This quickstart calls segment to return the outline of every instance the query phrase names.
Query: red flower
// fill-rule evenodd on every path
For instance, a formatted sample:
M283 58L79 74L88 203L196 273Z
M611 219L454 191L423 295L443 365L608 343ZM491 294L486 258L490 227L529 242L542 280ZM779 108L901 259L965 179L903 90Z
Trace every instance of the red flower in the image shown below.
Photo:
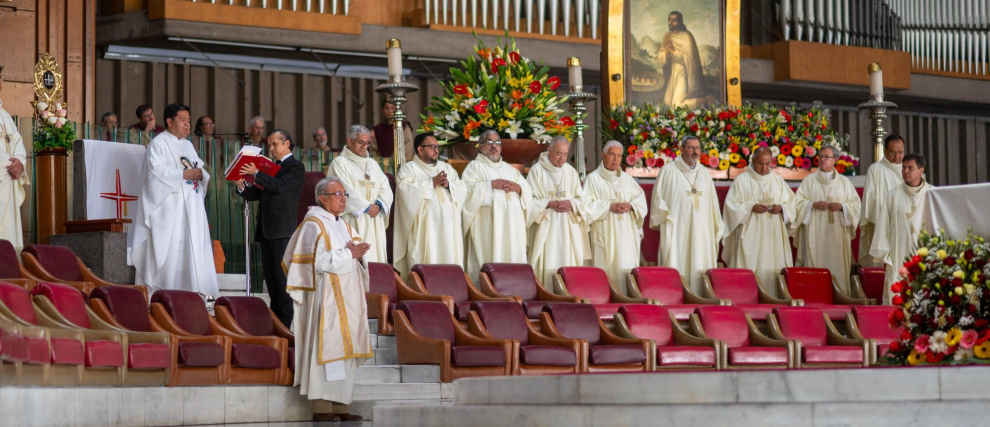
M729 147L730 152L732 153L736 153L739 151L739 147L738 144L734 143L731 143Z
M896 353L901 351L901 343L898 341L892 341L889 345L889 349L891 353Z
M891 291L894 293L898 293L902 292L906 284L907 283L903 281L904 280L896 282L895 283L891 285Z
M551 90L555 90L559 87L561 83L559 78L555 76L551 77L547 80L547 85Z
M517 64L520 62L521 58L520 54L517 52L510 52L508 56L513 65Z
M755 140L757 135L754 133L749 133L748 135L750 139L754 139Z
M971 261L974 256L974 251L973 253L972 249L968 249L964 252L963 256L966 261Z
M780 153L786 156L790 156L792 151L792 146L789 144L785 144L780 148Z
M748 164L746 160L744 159L740 159L738 163L735 165L739 168L745 168Z
M708 164L709 160L709 156L706 154L701 154L700 159L699 159L702 165L704 165Z
M656 157L655 158L656 162L656 166L657 168L661 168L663 167L665 163L663 159L664 158Z
M538 81L533 81L530 85L530 90L533 94L537 94L541 91L542 87L541 83Z
M911 332L905 329L902 333L901 337L901 341L908 341L913 339Z
M694 118L695 116L696 115L692 112L685 117L685 120L690 120Z
M955 265L955 261L954 257L949 256L944 259L944 263L946 266L950 266L950 267Z
M845 166L841 165L837 165L836 164L835 169L839 174L844 174L846 169Z
M899 295L896 295L892 297L891 301L893 305L897 306L901 306L903 303L903 297Z
M905 318L905 316L902 309L896 308L891 311L889 317L890 323L894 325L899 325Z
M560 119L561 124L565 125L566 126L572 126L576 125L572 118L568 117L564 117Z
M489 104L487 100L481 100L481 101L476 104L475 103L474 110L479 114L483 114L487 111L487 107Z
M696 124L692 124L691 128L689 129L693 132L697 132L699 130L699 126Z
M732 127L732 125L731 124L727 124L725 127L726 132L727 131L731 131Z
M627 117L631 117L633 116L633 112L629 111L626 114Z
M610 119L610 123L609 125L610 129L614 130L618 128L619 124L620 123L613 119Z
M454 91L456 94L463 95L467 95L468 93L468 89L466 84L459 84L461 85L457 85L454 87Z
M492 61L491 66L491 70L492 74L496 74L498 71L498 67L506 65L506 61L504 59L500 58L496 58Z
M788 127L787 128L789 132L793 132L794 131L794 127L792 125L788 125Z

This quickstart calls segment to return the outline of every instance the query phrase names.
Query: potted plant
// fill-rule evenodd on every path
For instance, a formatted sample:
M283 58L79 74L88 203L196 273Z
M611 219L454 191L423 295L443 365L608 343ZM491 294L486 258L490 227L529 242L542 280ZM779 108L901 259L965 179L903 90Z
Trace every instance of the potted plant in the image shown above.
M64 233L64 223L67 219L67 176L66 165L68 152L76 138L74 126L67 121L67 106L64 102L51 104L41 101L33 102L35 117L33 128L33 136L38 188L46 191L37 191L38 233L38 243L47 244L51 235Z
M502 138L502 156L509 163L532 164L555 135L570 136L575 122L572 118L564 115L563 102L567 99L555 93L561 82L558 77L549 75L549 67L521 55L513 38L506 36L505 40L498 38L495 46L489 49L480 38L474 48L475 54L460 62L461 68L450 68L451 80L440 83L444 90L443 95L434 97L422 116L421 132L434 132L441 146L452 146L459 155L472 160L477 152L477 141L482 132L489 129L495 129Z

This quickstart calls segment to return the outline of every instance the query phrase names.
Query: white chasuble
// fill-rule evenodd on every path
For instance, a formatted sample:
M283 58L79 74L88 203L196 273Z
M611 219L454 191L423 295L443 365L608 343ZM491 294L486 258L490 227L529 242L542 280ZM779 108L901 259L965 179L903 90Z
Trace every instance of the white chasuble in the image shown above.
M415 264L453 264L463 266L464 256L461 212L466 193L466 187L458 177L456 170L448 164L440 161L431 165L414 156L413 160L402 164L397 177L396 200L394 211L393 250L393 267L405 277ZM446 173L449 187L434 187L432 179L442 171Z
M723 230L723 222L713 181L705 168L697 164L692 169L679 157L673 162L674 167L667 166L660 170L653 189L650 218L650 227L660 231L660 243L658 259L660 265L675 268L683 275L691 289L697 294L702 294L704 275L707 270L717 267L718 246Z
M587 228L583 211L584 192L577 171L567 163L558 168L549 161L548 154L545 152L540 155L538 163L531 168L526 179L533 193L533 197L527 213L527 223L529 227L530 245L529 262L545 288L552 291L553 286L552 277L561 266L583 266L591 256ZM559 212L546 207L551 201L566 201L571 203L572 208L571 212Z
M183 169L202 168L204 163L188 140L180 139L166 131L155 137L148 145L142 175L143 183L136 216L138 220L134 228L134 249L131 257L136 271L135 284L150 286L149 296L158 289L181 290L191 291L206 295L219 295L217 280L205 202L210 176L204 169L202 181L183 180Z
M354 259L346 246L348 242L361 240L360 236L344 221L319 206L310 207L303 221L291 238L282 261L282 267L286 272L288 293L294 302L295 317L291 329L296 339L294 385L300 386L300 393L312 400L319 399L347 404L351 402L357 367L373 356L367 318L365 293L369 285L367 263ZM331 372L337 376L328 378Z
M790 232L788 222L795 217L793 203L794 193L783 179L773 172L762 176L749 167L734 180L726 197L723 211L726 227L725 235L723 239L723 258L730 268L743 268L751 270L758 276L771 296L778 296L779 292L776 285L776 280L782 268L793 266ZM783 209L781 214L756 213L751 210L756 204L771 205L780 205Z
M393 194L387 177L378 164L372 158L358 156L345 146L342 151L342 155L338 156L332 161L327 170L327 175L339 177L349 196L342 217L348 224L372 246L363 258L368 262L388 263L386 233L393 202ZM370 207L376 204L380 205L380 212L373 219L368 213Z
M621 171L610 171L600 164L598 168L587 176L585 183L584 214L590 228L590 238L592 250L592 265L605 270L612 282L619 291L628 296L627 279L630 270L640 265L641 257L641 242L644 236L643 225L648 210L646 197L642 188L633 177ZM623 213L614 213L609 210L612 203L629 203L633 210Z
M892 189L904 183L901 174L902 165L893 163L884 158L870 166L867 173L862 199L861 217L859 219L859 264L865 266L876 266L883 265L882 260L874 259L870 254L876 224L881 214L881 207L886 197Z
M486 262L503 263L527 263L527 249L526 210L530 202L531 192L529 185L516 168L503 161L493 162L480 153L464 170L463 177L467 192L462 213L462 222L465 235L465 270L471 279L477 281L481 266ZM491 182L498 179L512 181L520 186L522 195L491 188Z
M22 138L15 123L10 115L0 107L0 239L8 240L13 246L18 255L24 246L21 211L21 206L26 198L26 192L24 186L30 185L29 175L31 171L27 169L26 152ZM24 168L19 178L14 179L7 170L14 159L18 160Z
M794 199L795 220L791 223L797 249L796 265L829 269L841 288L848 294L849 290L849 278L852 262L852 251L851 246L860 212L861 203L855 188L848 178L834 171L826 173L819 170L806 178L800 185ZM843 209L837 212L813 209L814 202L840 203Z
M913 255L916 249L918 236L924 225L923 216L925 196L932 186L923 180L919 187L910 187L905 182L891 190L886 197L879 211L872 246L868 254L882 262L885 268L886 277L884 291L884 304L890 304L890 286L901 279L898 273L899 268L903 266L906 258Z

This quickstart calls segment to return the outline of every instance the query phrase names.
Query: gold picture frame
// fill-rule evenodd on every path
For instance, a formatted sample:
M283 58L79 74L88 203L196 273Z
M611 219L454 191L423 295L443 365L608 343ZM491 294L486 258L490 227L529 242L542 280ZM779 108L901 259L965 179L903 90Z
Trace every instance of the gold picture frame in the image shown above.
M602 51L604 66L602 76L603 97L610 106L630 102L630 95L628 87L630 76L628 70L633 48L629 46L630 22L630 3L637 0L603 0L602 10L606 15L604 21L604 34ZM721 83L723 90L725 103L738 106L742 103L740 76L740 0L720 0L722 23L722 61ZM655 99L657 103L663 103L663 99Z
M34 88L37 101L52 105L60 101L63 95L64 88L63 83L63 76L59 65L53 56L48 53L40 54L34 70Z

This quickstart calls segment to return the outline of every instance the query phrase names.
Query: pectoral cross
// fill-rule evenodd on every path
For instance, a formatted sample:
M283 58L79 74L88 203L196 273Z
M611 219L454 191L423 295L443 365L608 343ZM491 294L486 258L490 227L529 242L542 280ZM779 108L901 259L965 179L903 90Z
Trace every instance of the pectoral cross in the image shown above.
M694 210L698 210L699 208L699 197L704 193L702 192L697 190L696 187L692 186L691 190L686 192L688 197L693 197Z
M758 203L762 204L768 207L772 205L774 201L772 197L766 192L764 192L761 199L758 200Z
M364 174L365 180L358 181L358 187L364 187L365 191L365 199L371 201L371 190L377 186L377 184L370 180L370 176L368 174Z

